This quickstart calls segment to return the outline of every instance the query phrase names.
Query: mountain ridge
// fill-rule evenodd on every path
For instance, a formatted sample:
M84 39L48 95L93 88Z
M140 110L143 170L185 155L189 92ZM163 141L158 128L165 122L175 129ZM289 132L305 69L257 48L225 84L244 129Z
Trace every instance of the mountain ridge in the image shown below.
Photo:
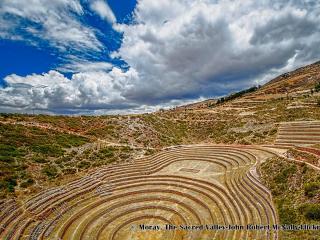
M273 97L287 97L287 94L294 93L301 91L303 93L308 93L314 88L317 83L320 83L320 61L318 61L313 63L282 74L270 80L266 83L261 86L257 87L257 90L251 93L244 94L240 97L255 99L254 98L258 99L262 97L265 98L269 98L265 95L269 95L269 97L279 94ZM202 109L212 105L216 104L218 100L223 98L210 98L203 101L196 102L189 104L179 106L174 109ZM239 92L235 92L225 96L224 99Z

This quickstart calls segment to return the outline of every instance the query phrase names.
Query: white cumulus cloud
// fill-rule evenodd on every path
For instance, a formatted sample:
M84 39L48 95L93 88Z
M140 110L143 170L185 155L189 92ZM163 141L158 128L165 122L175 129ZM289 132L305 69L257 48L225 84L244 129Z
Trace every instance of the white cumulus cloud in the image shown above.
M124 72L118 68L114 68L109 72L98 71L94 72L88 72L73 74L72 78L68 79L60 73L53 70L40 75L34 74L23 77L14 74L6 77L5 80L8 86L0 91L0 98L1 106L6 107L12 107L18 110L29 110L33 109L46 110L50 110L54 112L61 112L75 109L90 110L114 108L122 108L127 104L124 97L120 94L128 85L127 81L137 76L135 72L131 71Z
M64 51L72 49L75 50L92 50L97 51L103 48L103 44L98 40L94 29L88 26L83 25L77 18L84 14L82 6L78 0L30 0L26 1L22 0L2 0L0 3L0 36L9 39L24 39L29 41L33 44L36 44L37 39L40 39L48 41L50 45ZM33 36L33 38L25 38L26 34ZM10 25L10 29L6 27Z
M90 5L91 9L97 13L101 18L106 20L113 24L114 23L116 23L116 18L113 12L110 8L108 4L103 0L93 0Z
M319 20L320 22L319 3L310 1L255 1L251 0L241 1L222 0L218 1L206 0L165 0L161 1L139 0L135 12L136 23L132 25L121 25L117 28L124 33L123 45L114 55L122 58L142 76L124 94L129 100L142 102L162 101L166 99L197 97L203 95L212 96L252 85L261 80L271 71L286 69L290 59L296 59L289 70L300 65L312 62L319 58L320 50L316 47L320 42Z
M18 109L37 108L55 112L70 109L80 112L89 111L99 113L111 110L115 112L148 110L205 97L216 96L266 81L273 76L320 59L320 51L320 1L304 0L300 1L270 0L261 1L251 0L138 0L131 25L118 24L106 2L98 0L91 2L91 7L101 17L112 23L114 28L123 33L121 48L112 53L111 57L123 59L128 65L128 70L122 70L107 63L99 62L73 61L59 70L76 69L76 73L69 79L57 71L53 71L40 75L19 76L11 75L5 78L8 86L0 90L0 101L2 108ZM31 9L27 7L18 11L16 7L7 8L6 11L23 16L29 15L33 21L39 21L45 26L57 26L53 34L49 28L45 34L58 41L60 37L81 46L96 48L100 47L91 28L83 28L70 20L75 28L70 28L69 22L55 23L55 17L44 17L43 8ZM53 9L67 8L76 14L81 15L83 10L76 0L71 1L59 0L52 5ZM13 6L23 1L11 0L4 0L8 6ZM68 34L56 33L65 28ZM31 0L37 3L41 0Z

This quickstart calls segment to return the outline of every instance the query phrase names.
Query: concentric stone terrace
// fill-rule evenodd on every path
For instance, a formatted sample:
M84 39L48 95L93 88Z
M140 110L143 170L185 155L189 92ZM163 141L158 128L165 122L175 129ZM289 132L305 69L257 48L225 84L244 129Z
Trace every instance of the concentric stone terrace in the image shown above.
M187 146L168 149L154 156L125 163L106 167L95 172L82 179L71 183L61 188L51 189L35 196L22 206L14 202L2 203L0 239L99 239L103 240L164 239L262 239L277 239L277 232L265 230L246 230L247 224L270 225L277 224L277 217L272 202L271 196L267 189L260 183L255 168L259 164L272 154L260 148L237 146L202 146ZM207 225L233 226L228 230L190 230L180 229L179 226L204 226ZM178 226L175 230L166 230L162 228L166 225ZM140 225L144 225L146 229L141 229Z
M306 146L316 144L320 144L320 121L303 121L299 122L285 122L280 124L279 128L279 132L276 141L276 145L299 145Z

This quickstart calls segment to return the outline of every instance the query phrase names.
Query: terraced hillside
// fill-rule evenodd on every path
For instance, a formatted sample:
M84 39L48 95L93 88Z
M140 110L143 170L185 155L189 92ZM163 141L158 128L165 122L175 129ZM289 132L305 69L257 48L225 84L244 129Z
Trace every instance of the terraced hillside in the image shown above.
M213 145L198 145L169 148L151 157L138 159L134 161L110 166L100 169L85 177L59 188L47 190L20 204L14 201L2 203L0 239L104 239L108 240L119 239L225 239L277 239L277 232L233 229L222 231L213 230L189 231L178 229L170 231L158 230L141 230L138 224L155 225L190 225L216 224L226 226L230 225L245 226L252 223L264 225L271 224L278 224L277 215L272 202L271 194L259 181L256 167L262 162L273 155L269 151L256 147Z
M261 92L265 94L276 94L281 93L296 92L306 90L310 90L315 84L319 82L320 78L320 62L316 62L307 66L302 67L295 70L281 75L270 81L262 87Z
M279 130L276 142L277 145L304 145L308 146L309 145L320 144L320 121L299 121L295 122L289 122L281 123L279 127Z

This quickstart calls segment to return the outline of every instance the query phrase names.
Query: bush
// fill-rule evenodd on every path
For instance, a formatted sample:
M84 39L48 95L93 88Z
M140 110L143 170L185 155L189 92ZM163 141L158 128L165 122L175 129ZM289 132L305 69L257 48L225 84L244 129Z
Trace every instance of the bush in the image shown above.
M0 156L0 160L1 162L12 163L14 162L14 158L11 156Z
M312 220L320 220L320 204L315 204L309 203L311 204L305 204L300 207L300 211L302 212L307 219Z
M64 174L75 174L77 172L75 168L66 168L62 170Z
M99 151L99 155L100 153L105 157L113 157L114 156L113 149L111 148L105 148Z
M217 104L220 104L226 102L224 101L229 101L240 97L244 95L245 94L254 92L259 89L259 85L258 87L254 86L254 87L249 88L232 94L226 97L221 97L223 98L218 99Z
M58 176L58 170L55 166L51 165L46 165L42 170L42 174L43 172L46 176L47 175L48 178L54 178Z
M17 157L25 155L25 152L21 150L18 149L18 148L8 145L4 144L0 144L0 155L2 158L9 157L14 158L12 157Z
M277 128L273 128L273 130L272 128L268 134L271 136L275 135L277 132L278 131Z
M29 179L25 181L20 184L20 187L25 188L29 187L30 186L34 183L34 180L30 178Z
M69 148L73 146L80 146L88 142L88 139L87 139L83 137L73 135L65 134L61 134L55 137L55 141L61 146L65 148Z
M156 151L153 149L147 149L145 155L148 155L146 156L154 154Z
M5 179L1 180L0 185L0 189L7 190L9 192L14 192L14 189L16 185L17 187L17 182L15 177L6 177Z
M287 167L284 169L278 174L276 176L274 179L276 183L286 183L289 177L295 173L296 173L297 169L296 165L292 165L288 167Z
M318 191L320 188L320 182L310 182L312 183L308 183L304 184L304 191L306 196L310 197L314 197L319 191Z
M82 169L86 169L90 167L91 163L90 165L90 162L86 161L81 161L78 165L78 167Z
M54 157L57 157L63 155L64 151L59 145L53 144L46 144L42 145L36 145L32 146L32 150L35 152L43 154Z
M280 206L279 209L279 214L280 222L283 224L295 224L297 221L297 214L296 210L287 206L286 207L282 206Z
M42 156L33 156L31 160L34 162L39 163L45 163L48 161Z

